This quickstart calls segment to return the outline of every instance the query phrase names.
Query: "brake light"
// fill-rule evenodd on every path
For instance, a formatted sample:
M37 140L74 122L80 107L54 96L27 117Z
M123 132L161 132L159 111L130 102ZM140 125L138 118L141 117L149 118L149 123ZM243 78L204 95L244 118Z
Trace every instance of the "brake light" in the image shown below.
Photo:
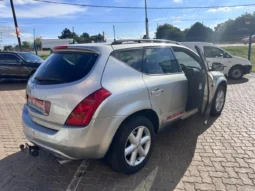
M100 89L91 94L79 103L74 109L67 119L65 123L66 125L77 126L86 126L90 123L91 119L94 114L96 110L99 106L105 99L111 95L111 93L105 89L103 88Z
M62 49L67 49L69 47L67 46L55 46L54 48L55 50Z

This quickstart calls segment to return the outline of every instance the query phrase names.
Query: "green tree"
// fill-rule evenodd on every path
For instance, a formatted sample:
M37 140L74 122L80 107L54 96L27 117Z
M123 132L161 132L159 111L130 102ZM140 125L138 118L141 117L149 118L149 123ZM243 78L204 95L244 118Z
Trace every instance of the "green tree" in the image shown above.
M60 39L70 39L74 38L74 34L76 33L72 33L68 28L65 28L61 33L61 35L57 37Z
M79 38L80 38L79 41L79 43L90 43L91 41L90 35L87 33L85 32L81 34Z
M32 48L32 43L31 43L27 41L22 41L22 49L28 49Z
M35 43L37 47L37 49L41 49L42 48L41 37L36 37L35 42Z
M5 46L4 47L4 51L14 50L12 49L15 48L11 45L7 45Z
M99 33L98 35L91 36L91 41L98 42L103 42L104 40L104 36Z
M247 36L251 34L255 34L255 12L253 13L246 13L235 19L229 19L229 20L222 23L219 23L215 28L215 40L217 41L236 42L240 41L244 36ZM249 23L251 24L246 24L247 21L251 22Z
M211 42L213 38L213 35L214 33L212 29L203 25L202 23L198 22L195 23L195 24L191 26L191 28L187 31L186 38L187 41L209 41Z
M165 25L160 25L157 29L156 34L156 38L159 39L165 39L177 41L183 41L184 39L184 35L182 31L178 28L173 26L174 25L168 24L163 24Z

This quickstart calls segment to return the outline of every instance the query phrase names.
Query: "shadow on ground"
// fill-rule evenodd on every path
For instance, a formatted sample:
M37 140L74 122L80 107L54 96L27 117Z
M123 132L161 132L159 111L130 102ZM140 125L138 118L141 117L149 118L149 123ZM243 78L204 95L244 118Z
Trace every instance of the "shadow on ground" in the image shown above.
M227 79L228 83L228 85L242 84L247 82L250 80L248 78L244 77L243 78L236 80L231 79L229 78Z
M26 88L27 82L26 80L0 80L0 91L7 91L22 90Z
M189 119L177 122L168 129L158 134L156 138L154 150L151 158L145 168L133 175L125 175L114 172L110 167L99 160L91 160L85 174L82 177L77 190L86 190L90 191L103 190L145 190L154 191L163 190L172 191L178 184L187 170L193 158L196 147L198 136L208 129L214 122L217 118L210 118L208 125L203 125L201 117L195 115ZM28 151L21 151L14 154L7 156L0 161L0 190L24 190L28 189L43 190L66 190L72 179L81 161L76 161L63 165L59 165L54 156L42 151L38 157L33 157L28 154Z

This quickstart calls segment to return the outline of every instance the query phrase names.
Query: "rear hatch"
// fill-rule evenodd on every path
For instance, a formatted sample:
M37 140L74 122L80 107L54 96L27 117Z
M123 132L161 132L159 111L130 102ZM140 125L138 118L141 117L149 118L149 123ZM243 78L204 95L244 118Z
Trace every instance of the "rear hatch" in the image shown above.
M97 51L89 49L79 49L64 47L59 48L61 49L56 49L39 68L30 80L29 80L27 88L27 107L30 118L36 123L51 129L59 130L65 123L69 115L80 102L86 97L97 90L101 88L100 82L102 73L105 65L106 59L102 56Z

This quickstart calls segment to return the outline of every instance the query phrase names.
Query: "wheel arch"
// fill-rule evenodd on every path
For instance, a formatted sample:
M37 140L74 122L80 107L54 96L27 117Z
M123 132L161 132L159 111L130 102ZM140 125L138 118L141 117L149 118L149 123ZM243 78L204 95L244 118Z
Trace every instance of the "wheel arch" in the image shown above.
M235 67L240 67L244 72L243 65L240 64L236 64L234 65L230 68L228 72L228 76L230 76L230 74L231 70Z
M154 110L150 109L143 109L138 111L137 111L131 114L123 120L121 124L120 123L120 127L121 125L129 120L135 116L143 116L147 118L152 122L154 129L155 133L157 133L159 129L159 118L157 114Z
M144 109L137 111L131 114L124 119L120 124L112 137L111 144L110 142L109 146L107 150L107 153L105 155L106 158L109 153L111 149L112 145L114 141L115 136L118 132L120 128L121 125L125 123L132 118L136 116L143 116L147 118L152 122L154 128L154 132L157 133L159 130L159 118L157 114L154 110L150 109Z

